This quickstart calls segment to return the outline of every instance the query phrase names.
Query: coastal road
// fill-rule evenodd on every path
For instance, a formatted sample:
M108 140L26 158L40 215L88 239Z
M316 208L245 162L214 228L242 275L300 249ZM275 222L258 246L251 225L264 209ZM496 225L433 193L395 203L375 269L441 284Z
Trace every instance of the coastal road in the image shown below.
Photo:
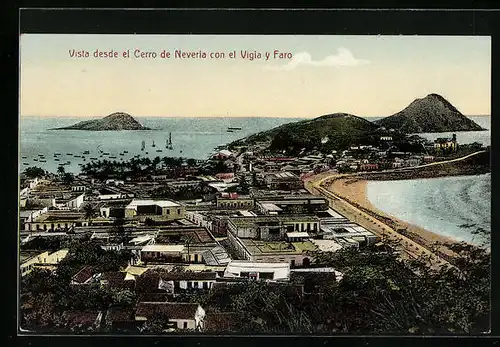
M390 240L398 242L407 257L416 258L420 256L427 256L430 260L430 267L437 267L445 265L452 266L449 262L429 250L418 243L401 234L378 219L366 213L350 203L342 197L329 189L323 188L323 184L340 178L353 177L361 173L346 174L322 173L312 177L305 182L305 186L308 191L314 194L315 193L322 195L328 200L331 207L338 212L344 215L349 219L359 224L382 238L386 237ZM443 161L426 164L410 168L386 170L378 172L388 173L393 172L398 172L461 161L487 151L482 150L472 153L462 157Z
M332 178L330 175L319 179L306 182L306 188L313 194L315 190L329 200L330 207L345 216L350 220L357 223L382 238L386 238L392 241L398 242L402 247L403 252L402 257L407 259L410 258L416 258L420 256L425 256L429 257L431 267L438 267L444 265L450 265L449 263L418 243L399 233L381 221L375 218L349 203L340 196L322 187L321 184L325 181Z
M384 172L392 172L390 171L397 172L421 168L451 163L461 161L476 155L487 152L484 150L480 150L482 151L477 151L462 157L457 158L443 161L435 162L417 166L406 168L398 169L383 171Z

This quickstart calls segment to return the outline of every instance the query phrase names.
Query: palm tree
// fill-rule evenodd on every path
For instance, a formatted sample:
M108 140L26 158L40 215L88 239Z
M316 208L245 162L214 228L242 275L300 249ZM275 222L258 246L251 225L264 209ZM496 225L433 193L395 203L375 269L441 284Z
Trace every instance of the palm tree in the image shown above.
M65 169L64 166L58 166L57 172L61 178L65 173Z
M89 224L91 224L92 218L96 216L97 211L95 207L91 203L87 203L83 208L83 209L85 213L85 219L89 220Z

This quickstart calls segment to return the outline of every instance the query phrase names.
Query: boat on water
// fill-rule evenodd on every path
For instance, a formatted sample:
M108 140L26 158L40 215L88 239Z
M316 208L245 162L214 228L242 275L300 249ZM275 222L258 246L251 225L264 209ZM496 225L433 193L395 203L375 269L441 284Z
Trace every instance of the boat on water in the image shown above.
M103 155L108 155L111 153L107 152L102 152Z
M154 140L153 139L152 147L156 147Z
M123 156L124 156L124 153L121 153L118 155Z
M38 158L35 158L32 160L37 161L38 161Z
M148 152L145 152L145 154L148 154Z
M162 152L162 150L161 149L157 149L156 152Z
M91 151L87 150L82 153L84 154L90 154L90 152Z
M29 163L23 163L23 165L29 165Z
M128 153L128 151L124 150L123 153Z
M172 138L171 137L171 133L170 131L168 140L166 140L166 148L170 150L173 150Z
M227 132L235 132L232 130L228 129Z
M60 161L60 159L54 159L54 161Z
M115 156L110 156L109 158L114 159L118 158Z
M228 127L228 130L242 130L242 128L240 127Z
M65 154L71 156L74 154L70 153Z
M27 159L27 157L26 156L22 156L22 159Z
M143 140L141 144L141 151L144 151L145 147L145 141Z

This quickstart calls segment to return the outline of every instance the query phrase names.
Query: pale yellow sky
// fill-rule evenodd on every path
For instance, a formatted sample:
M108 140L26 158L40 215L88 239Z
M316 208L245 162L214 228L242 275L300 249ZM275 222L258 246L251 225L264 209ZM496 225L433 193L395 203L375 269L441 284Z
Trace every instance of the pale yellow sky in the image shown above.
M334 112L346 112L361 116L387 116L399 111L415 99L431 93L441 94L466 115L490 114L490 98L491 42L489 37L357 36L232 36L60 35L22 35L20 42L20 107L22 116L102 117L116 111L124 111L138 117L168 116L183 117L224 116L247 117L315 117ZM229 52L235 50L238 56L234 59L211 60L149 59L121 58L110 60L87 58L71 58L68 51L72 48L93 51L97 48L104 50L114 49L120 51L138 48L159 53L162 49L171 50ZM243 60L239 55L240 50L271 52L275 49L293 54L293 60Z

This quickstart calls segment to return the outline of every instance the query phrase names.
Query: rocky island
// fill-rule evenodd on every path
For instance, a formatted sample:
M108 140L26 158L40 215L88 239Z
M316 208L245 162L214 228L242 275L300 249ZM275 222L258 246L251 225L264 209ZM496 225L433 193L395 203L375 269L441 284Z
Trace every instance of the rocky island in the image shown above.
M67 127L55 128L48 130L75 130L98 131L108 131L131 130L152 130L149 128L145 127L136 120L130 115L126 113L120 112L115 112L101 119L90 120L82 121L73 125Z
M433 93L423 98L417 99L401 111L395 114L377 121L375 123L388 129L396 129L399 131L407 133L432 133L462 131L478 131L485 130L475 122L465 116L443 97Z

